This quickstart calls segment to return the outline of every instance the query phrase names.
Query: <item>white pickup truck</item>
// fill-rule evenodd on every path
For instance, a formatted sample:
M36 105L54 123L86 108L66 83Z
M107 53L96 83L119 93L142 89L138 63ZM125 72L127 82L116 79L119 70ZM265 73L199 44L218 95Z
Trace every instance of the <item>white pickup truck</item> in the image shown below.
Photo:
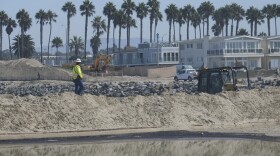
M187 80L191 81L197 77L197 73L195 69L182 69L178 71L176 75L175 77L174 75L174 80L177 81L182 80L186 81Z

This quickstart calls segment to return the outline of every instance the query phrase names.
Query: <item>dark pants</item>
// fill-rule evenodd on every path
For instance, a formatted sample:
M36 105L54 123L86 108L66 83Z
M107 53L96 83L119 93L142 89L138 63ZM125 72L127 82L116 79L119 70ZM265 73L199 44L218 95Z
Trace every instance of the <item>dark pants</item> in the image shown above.
M79 78L78 78L74 80L75 86L75 94L77 94L81 95L81 94L84 89L83 83L81 79Z

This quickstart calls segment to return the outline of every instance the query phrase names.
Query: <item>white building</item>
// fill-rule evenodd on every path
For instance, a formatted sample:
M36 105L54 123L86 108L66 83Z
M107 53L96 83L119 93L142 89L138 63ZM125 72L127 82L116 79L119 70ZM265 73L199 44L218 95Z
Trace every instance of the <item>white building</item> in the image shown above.
M160 44L154 43L152 44L148 43L138 44L138 49L126 50L127 51L117 52L113 54L113 65L118 66L131 66L152 65L174 65L179 64L179 44L177 43L171 43L173 44L165 43L158 43Z
M209 37L204 37L203 39L199 39L183 41L180 44L180 54L181 60L180 60L182 64L187 64L191 65L196 68L200 68L203 65L211 68L215 67L228 66L234 66L238 63L247 66L250 70L257 68L262 67L262 61L265 57L263 47L267 45L262 44L263 39L255 37L247 36L237 36L235 37L215 37L210 39Z

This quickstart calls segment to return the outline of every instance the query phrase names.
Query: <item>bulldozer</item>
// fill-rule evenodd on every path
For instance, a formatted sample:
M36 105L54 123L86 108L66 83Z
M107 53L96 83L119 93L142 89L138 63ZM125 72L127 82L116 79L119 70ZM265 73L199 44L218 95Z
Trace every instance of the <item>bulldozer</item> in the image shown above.
M205 92L211 94L215 94L224 91L236 91L240 88L246 88L250 89L251 88L248 70L246 66L241 66L237 67L222 67L216 68L202 69L198 71L198 91L201 92ZM242 79L242 81L238 81L237 76L238 73L245 73L245 76L244 76L246 80Z
M112 56L110 55L106 55L101 53L99 54L98 54L94 61L94 62L90 68L91 71L95 71L99 72L101 71L106 72L109 64L110 64L111 60L112 60Z

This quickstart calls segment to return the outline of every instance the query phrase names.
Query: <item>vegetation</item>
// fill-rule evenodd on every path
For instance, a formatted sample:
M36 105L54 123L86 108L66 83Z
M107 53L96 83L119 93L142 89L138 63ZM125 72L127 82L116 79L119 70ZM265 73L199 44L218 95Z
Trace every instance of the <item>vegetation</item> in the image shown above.
M71 2L66 2L61 8L67 15L67 24L66 57L68 61L69 48L74 51L76 56L84 49L83 58L86 58L87 50L86 52L88 33L88 20L92 21L91 27L94 33L90 36L90 44L94 56L98 55L98 50L101 44L100 36L106 32L107 40L107 46L106 50L109 54L109 41L112 22L113 24L113 53L118 47L118 51L121 51L121 43L122 29L126 29L127 47L130 47L131 28L137 27L135 17L139 18L140 36L140 43L143 43L143 23L145 18L149 18L150 43L156 42L157 27L164 17L169 25L169 42L180 41L184 39L190 40L190 25L194 28L194 39L198 37L197 33L199 30L199 37L210 36L210 28L214 36L230 36L239 35L266 36L277 35L277 20L280 16L280 4L268 4L261 8L252 7L244 9L241 5L234 3L228 4L219 8L215 8L213 4L209 1L203 2L196 8L189 4L178 7L174 4L170 4L164 8L165 16L160 11L160 0L147 0L136 5L133 0L123 0L120 8L116 8L116 1L108 2L103 8L103 13L107 18L107 22L99 15L92 17L95 13L95 7L91 0L84 0L80 5L79 10L81 16L85 16L85 27L84 41L79 37L70 36L70 20L76 13L76 6ZM33 42L31 36L25 34L31 27L32 23L32 19L29 14L25 9L21 9L16 14L16 21L8 17L5 12L0 10L0 59L3 59L2 48L3 27L6 27L6 33L8 34L10 58L12 59L14 49L14 53L19 58L33 56L28 54L24 47L26 47L25 43L29 43ZM41 9L35 14L35 18L40 26L40 32L41 62L43 54L43 29L46 24L49 24L48 47L48 57L49 55L49 49L51 42L52 27L58 16L50 10L46 12ZM21 35L15 37L11 44L10 36L17 25L20 27ZM250 26L249 33L244 29L239 29L239 24L244 19ZM267 25L266 29L258 32L259 25L263 24L265 21ZM118 45L115 44L115 30L118 30ZM72 44L79 41L79 50ZM275 34L270 33L273 28L275 30ZM176 24L178 24L178 30L174 29ZM186 34L181 33L185 27ZM71 45L68 40L73 37ZM274 18L274 25L271 23ZM132 16L134 12L137 16ZM175 37L178 32L178 38ZM55 44L52 41L52 46Z
M35 51L35 42L34 44L33 40L30 35L26 35L24 34L19 36L20 35L15 36L14 41L12 48L15 52L15 56L17 56L17 58L31 58L33 54ZM20 43L23 41L25 43ZM23 40L22 38L23 36Z
M95 7L92 3L91 1L87 0L85 0L81 6L80 7L81 14L82 16L85 15L85 37L84 41L85 39L84 46L84 57L86 60L86 53L87 37L87 33L88 21L88 17L90 17L94 14L92 13L95 13Z
M52 41L52 47L55 47L56 49L56 60L57 62L58 50L59 47L63 47L63 42L61 38L59 37L54 37Z

